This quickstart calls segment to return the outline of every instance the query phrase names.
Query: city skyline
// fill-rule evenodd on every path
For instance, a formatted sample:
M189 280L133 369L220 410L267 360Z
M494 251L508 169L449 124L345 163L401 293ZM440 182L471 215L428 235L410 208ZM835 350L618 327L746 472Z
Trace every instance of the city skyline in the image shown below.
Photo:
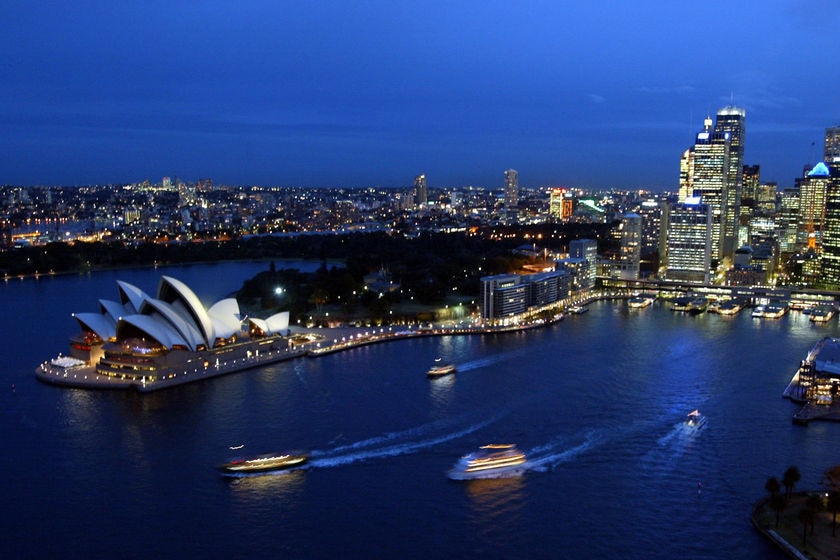
M761 179L787 186L822 157L825 129L840 124L836 77L820 69L840 54L832 29L840 19L840 7L826 1L773 1L760 9L711 1L702 10L652 1L570 6L535 3L488 5L471 2L421 5L377 2L362 5L321 2L293 5L254 2L235 6L224 3L104 5L84 1L58 7L24 4L9 8L2 43L7 62L2 69L0 128L7 162L0 183L29 186L117 183L176 176L189 181L211 176L217 184L411 187L413 177L424 173L429 187L452 186L504 187L503 169L518 169L520 186L677 190L680 155L702 128L704 118L731 104L746 109L745 165L761 165Z

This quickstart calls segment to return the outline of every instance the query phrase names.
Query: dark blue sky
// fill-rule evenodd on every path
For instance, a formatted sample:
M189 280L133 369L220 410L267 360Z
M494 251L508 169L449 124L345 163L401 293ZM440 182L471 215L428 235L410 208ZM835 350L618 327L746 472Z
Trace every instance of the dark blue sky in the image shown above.
M821 153L825 127L840 125L840 34L840 3L835 0L771 0L755 3L710 0L701 2L598 0L584 2L408 1L162 1L126 2L79 0L72 2L18 2L5 5L0 43L0 125L4 163L0 168L0 183L30 185L113 183L176 176L188 181L211 176L217 184L410 186L416 174L426 173L430 186L502 186L504 169L517 168L522 185L676 189L680 156L708 114L733 101L747 110L746 163L762 165L762 179L787 186Z

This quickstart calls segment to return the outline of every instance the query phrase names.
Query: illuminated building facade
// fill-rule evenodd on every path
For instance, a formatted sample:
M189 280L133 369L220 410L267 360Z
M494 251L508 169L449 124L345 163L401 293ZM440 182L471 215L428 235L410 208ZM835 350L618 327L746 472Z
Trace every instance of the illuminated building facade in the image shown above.
M826 128L824 150L824 161L829 164L834 165L840 165L840 126Z
M821 284L828 289L836 290L840 289L840 166L824 166L828 174L828 187L826 193L826 205L822 244L822 252L820 256L822 269Z
M797 233L797 246L811 248L820 253L822 245L822 234L826 211L826 199L831 178L829 169L824 162L819 162L802 178L797 180L799 191L799 209Z
M425 206L428 201L427 187L425 174L422 174L415 177L414 184L414 200L415 206Z
M620 220L620 242L619 267L619 276L623 279L638 279L640 266L642 241L642 217L638 214L634 213L630 213L623 216Z
M527 308L527 288L523 282L521 275L513 274L502 274L481 278L481 300L480 309L482 319L489 320L499 319L524 313Z
M722 208L723 254L730 257L736 248L738 237L741 198L743 189L745 120L745 110L739 107L727 106L718 110L714 130L717 135L729 135L729 149L727 181L724 191L724 204Z
M671 205L667 213L665 249L665 279L709 283L712 254L713 209L709 205L703 204L699 198L689 198L684 202Z
M596 240L590 239L578 239L570 241L569 246L569 256L572 258L577 258L586 260L588 264L588 274L586 280L582 284L582 289L590 289L594 287L597 273L597 244Z
M758 197L757 191L760 184L760 165L743 165L743 187L741 195L743 199L757 199Z
M703 201L712 211L712 257L716 260L723 259L725 244L724 234L725 228L723 222L729 211L726 206L729 199L727 190L729 185L730 155L730 135L726 132L719 132L712 129L712 118L707 117L704 122L704 129L697 134L694 149L694 171L692 181L692 189L693 197L700 197Z
M517 207L519 202L518 183L518 172L513 169L509 169L504 172L505 178L504 195L505 205L506 209L513 209Z

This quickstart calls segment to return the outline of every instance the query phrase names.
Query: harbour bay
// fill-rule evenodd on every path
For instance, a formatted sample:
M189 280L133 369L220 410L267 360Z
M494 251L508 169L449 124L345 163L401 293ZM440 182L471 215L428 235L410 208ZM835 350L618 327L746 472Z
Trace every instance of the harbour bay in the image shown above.
M430 337L365 346L313 359L305 358L149 394L68 389L38 384L31 372L36 364L62 350L76 327L69 313L93 309L99 297L112 298L116 278L153 290L162 271L149 269L8 282L0 287L5 317L0 326L8 342L0 401L4 430L5 495L0 553L5 557L161 557L239 557L279 553L289 557L424 557L435 553L455 556L600 558L783 558L749 524L749 512L768 478L795 464L802 472L801 488L817 488L823 471L837 462L833 450L840 424L792 425L794 405L780 397L799 361L819 337L836 335L836 321L816 326L796 312L777 320L672 313L661 303L633 311L621 302L596 302L588 312L543 329L499 335ZM462 454L490 442L514 442L529 456L530 468L518 478L453 482L445 474ZM226 480L213 470L240 444L251 454L290 448L312 450L309 468L274 475ZM165 273L182 279L207 301L229 293L266 265L258 263L166 268ZM429 381L424 373L438 356L458 364L456 375ZM709 420L699 430L686 430L683 420L695 408Z

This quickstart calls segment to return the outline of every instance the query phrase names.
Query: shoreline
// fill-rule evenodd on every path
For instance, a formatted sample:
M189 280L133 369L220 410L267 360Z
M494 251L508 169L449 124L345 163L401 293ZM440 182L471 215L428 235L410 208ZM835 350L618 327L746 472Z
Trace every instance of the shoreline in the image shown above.
M840 539L831 535L832 514L824 509L815 513L815 518L804 545L802 544L803 526L798 516L810 495L823 495L825 491L797 491L791 495L790 502L780 514L778 527L775 522L776 513L769 508L770 498L766 496L755 502L750 515L750 520L754 528L770 542L790 558L797 560L832 560L840 557Z

